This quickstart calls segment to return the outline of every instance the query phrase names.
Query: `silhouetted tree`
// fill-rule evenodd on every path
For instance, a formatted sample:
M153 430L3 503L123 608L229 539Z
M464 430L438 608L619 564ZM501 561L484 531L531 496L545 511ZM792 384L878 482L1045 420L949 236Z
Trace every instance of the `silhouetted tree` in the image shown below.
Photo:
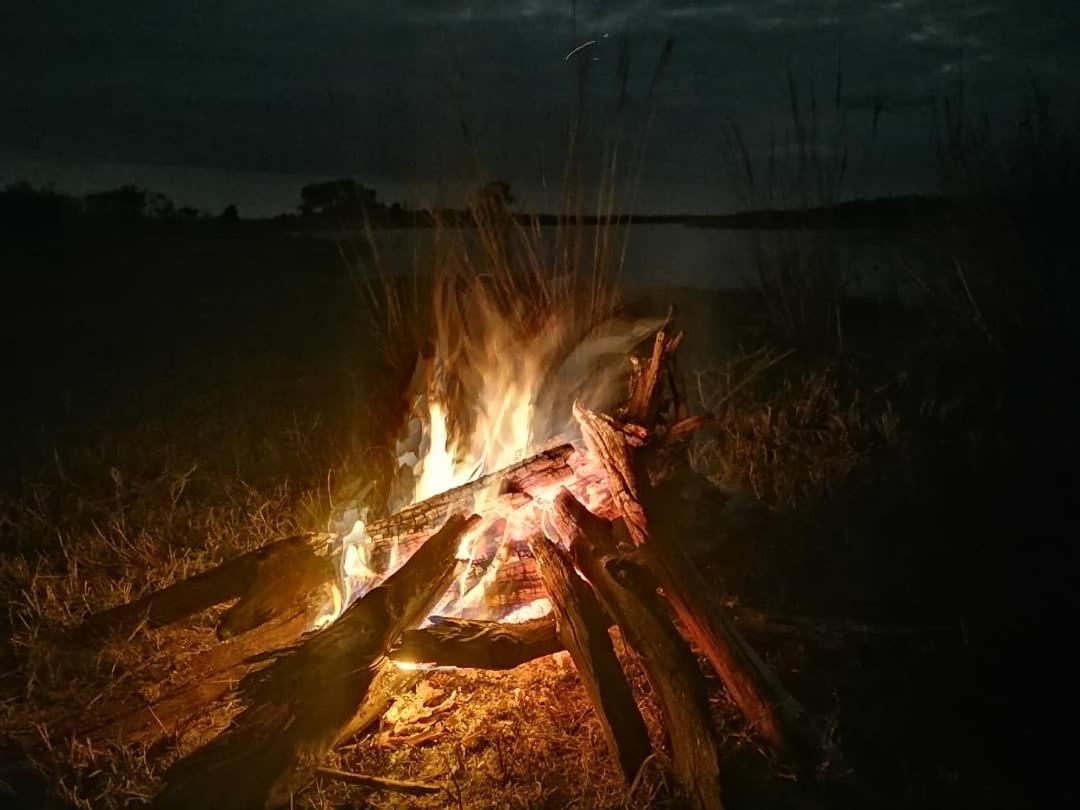
M20 227L33 226L54 226L74 219L81 213L82 205L78 199L58 192L51 186L37 188L26 182L18 182L10 185L0 191L0 226Z
M136 219L143 218L147 212L148 193L134 185L128 184L115 189L85 195L85 210L88 215L122 219Z
M358 183L352 178L341 178L336 180L306 185L301 190L301 202L298 209L305 216L318 216L333 215L342 217L363 216L372 216L380 213L382 206L377 200L375 191Z
M239 220L238 210L236 204L228 204L219 216L219 220L225 222L235 222Z

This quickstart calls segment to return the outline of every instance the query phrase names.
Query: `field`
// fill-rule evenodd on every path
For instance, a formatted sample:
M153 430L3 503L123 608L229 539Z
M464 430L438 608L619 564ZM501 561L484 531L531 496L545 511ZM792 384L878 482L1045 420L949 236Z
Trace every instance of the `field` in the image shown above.
M626 290L629 310L657 312L674 302L688 335L686 373L698 405L719 418L691 447L695 468L738 496L720 524L701 526L691 541L730 601L775 613L831 620L836 643L798 637L763 641L762 650L794 693L827 722L855 772L854 782L794 783L762 753L717 686L713 702L725 752L722 772L730 806L1024 806L1040 794L1068 801L1070 751L1055 740L1073 729L1066 656L1076 608L1076 418L1068 395L1075 373L1074 289L1054 221L1003 233L997 220L979 218L973 226L932 234L944 260L913 269L920 306L855 299L822 287L726 293L679 289ZM8 235L3 246L5 342L9 347L0 532L0 591L9 607L0 617L0 790L11 789L21 806L121 807L146 800L176 750L92 749L48 734L66 708L93 700L104 685L152 664L162 639L146 629L105 649L84 650L65 635L81 618L278 537L323 526L338 486L358 476L384 476L405 370L375 340L370 299L332 242L290 238L268 228L202 225ZM450 781L453 790L423 806L481 807L662 806L671 800L661 761L648 768L631 796L622 792L572 665L556 657L504 674L437 673L409 700L455 695L434 739L413 746L370 738L341 755L348 768L395 777ZM298 806L390 806L385 797L321 784L298 797ZM646 694L644 713L656 733L655 710Z

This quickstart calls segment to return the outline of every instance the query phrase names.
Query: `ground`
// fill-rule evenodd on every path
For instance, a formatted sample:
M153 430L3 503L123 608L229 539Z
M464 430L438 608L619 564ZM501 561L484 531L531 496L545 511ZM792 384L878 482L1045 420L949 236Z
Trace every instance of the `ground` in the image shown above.
M776 328L755 296L673 290L632 292L636 309L678 305L688 336L684 365L698 404L720 418L691 448L696 469L741 497L724 526L699 526L696 551L728 599L778 613L860 621L875 632L844 632L837 646L796 639L762 644L760 650L842 746L856 777L843 784L794 782L742 727L717 683L712 684L729 806L1023 806L1039 792L1067 802L1067 755L1048 742L1051 731L1069 724L1065 677L1052 660L1074 613L1073 415L1062 392L1071 373L1043 353L984 348L979 329L943 331L942 322L888 303L845 302L845 348L826 354ZM8 396L0 572L4 645L0 652L0 789L13 789L18 806L120 807L147 799L175 749L90 751L48 733L70 708L92 702L103 687L157 661L166 631L140 631L116 647L76 657L67 631L83 617L278 537L321 527L339 482L379 471L394 397L394 369L372 340L366 299L332 245L224 232L210 235L124 234L5 245L34 284L25 291L11 280L5 322L18 376ZM475 807L664 806L673 802L660 756L628 795L619 784L572 666L557 656L505 673L437 673L420 682L396 710L407 720L418 704L450 705L405 734L368 736L339 754L344 767L381 775L451 783L449 792L420 806ZM307 806L400 806L400 800L320 781L297 800ZM652 733L660 733L645 683L628 659ZM192 631L192 645L207 642L209 618Z

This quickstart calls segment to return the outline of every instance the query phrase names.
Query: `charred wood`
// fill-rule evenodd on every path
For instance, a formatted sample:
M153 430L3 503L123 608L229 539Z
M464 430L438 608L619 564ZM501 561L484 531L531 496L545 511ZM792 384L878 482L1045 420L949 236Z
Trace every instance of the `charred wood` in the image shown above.
M718 750L709 707L706 684L695 657L668 618L656 592L655 582L641 566L622 557L618 551L608 522L595 516L565 490L556 498L553 523L563 543L569 545L575 563L592 584L609 615L617 622L624 637L641 658L662 710L672 753L674 775L690 806L710 810L723 808L719 779Z
M613 499L623 517L629 536L693 641L704 654L747 719L777 753L814 768L824 761L823 739L804 710L726 616L711 589L685 555L677 538L650 524L646 513L652 490L641 457L633 451L644 446L648 434L638 425L622 425L609 417L575 406L575 412L587 445L604 466Z
M277 657L266 668L246 677L239 687L239 698L246 707L230 728L207 745L174 764L165 775L165 787L154 802L157 807L257 808L283 806L311 779L325 756L351 727L390 648L404 629L421 621L450 584L455 572L455 553L464 534L477 524L480 518L455 515L395 573L347 609L337 621Z
M545 587L552 603L558 637L570 654L600 720L609 748L619 763L626 783L631 784L651 751L648 733L613 647L607 629L610 623L589 586L578 576L566 551L540 534L529 539L529 546L537 560Z

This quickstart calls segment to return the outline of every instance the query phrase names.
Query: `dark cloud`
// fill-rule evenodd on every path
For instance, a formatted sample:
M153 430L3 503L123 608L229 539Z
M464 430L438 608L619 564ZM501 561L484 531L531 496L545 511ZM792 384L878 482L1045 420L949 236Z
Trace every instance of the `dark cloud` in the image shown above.
M974 103L991 112L1007 111L1024 81L1032 77L1053 95L1075 94L1080 63L1072 45L1080 34L1080 6L1063 0L736 0L732 2L590 2L410 0L315 0L290 4L257 0L175 3L116 2L84 4L47 0L27 5L0 26L0 154L11 156L0 168L0 179L18 174L20 160L72 164L140 164L314 176L350 173L394 188L442 177L454 183L478 169L511 176L523 188L556 171L582 59L591 72L588 112L599 130L614 110L621 47L630 54L630 92L640 105L665 38L674 37L676 50L657 97L645 184L657 207L711 204L724 182L718 135L725 122L736 119L759 150L784 125L787 70L826 99L833 93L837 68L843 73L843 94L869 115L884 100L879 136L883 165L876 182L888 186L897 161L910 168L923 158L917 147L930 140L924 103L962 74Z

